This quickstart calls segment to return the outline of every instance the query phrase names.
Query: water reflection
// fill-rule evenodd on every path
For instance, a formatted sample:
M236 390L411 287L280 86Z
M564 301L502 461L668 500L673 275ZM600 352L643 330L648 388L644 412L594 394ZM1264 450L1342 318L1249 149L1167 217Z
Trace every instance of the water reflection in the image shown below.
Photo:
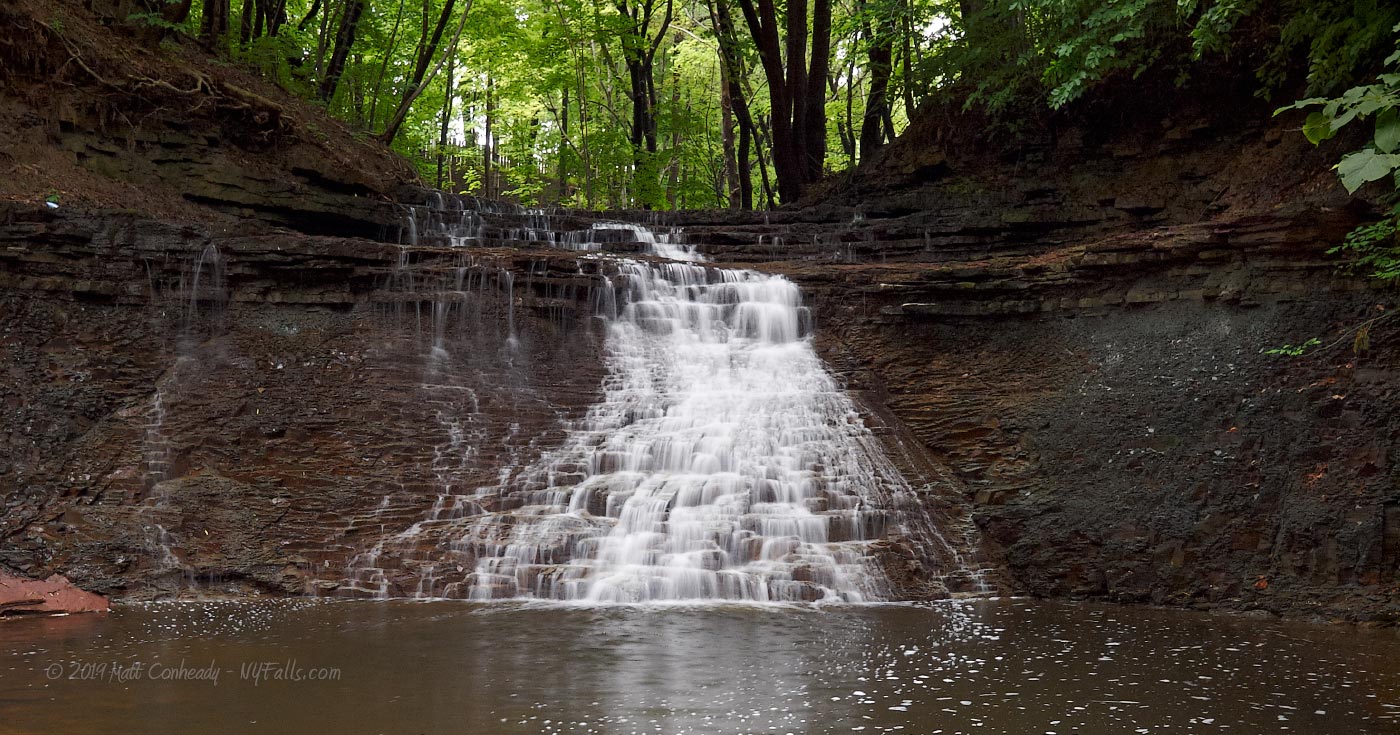
M322 602L300 600L262 603L163 603L89 616L0 623L0 733L214 733L281 732L506 734L511 733L1098 733L1213 732L1384 733L1400 731L1400 640L1395 633L1267 622L1135 608L1005 601L949 603L938 606L709 606L569 607L529 604ZM207 681L114 680L113 666L180 666L192 668L215 664L222 670L217 685ZM244 668L259 661L304 670L339 670L336 681L249 679ZM93 670L106 663L106 676L69 676ZM63 676L49 679L56 663Z

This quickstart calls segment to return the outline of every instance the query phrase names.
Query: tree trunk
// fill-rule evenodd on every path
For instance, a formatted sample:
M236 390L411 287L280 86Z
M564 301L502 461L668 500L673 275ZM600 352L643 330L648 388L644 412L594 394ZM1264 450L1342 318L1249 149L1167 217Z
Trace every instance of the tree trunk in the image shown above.
M805 174L802 186L819 181L824 174L826 153L825 94L830 65L831 16L831 0L815 0L813 8L811 54L810 67L805 76L807 99L802 120L804 126L803 147L802 153L805 157Z
M660 46L667 37L674 13L674 0L666 0L665 14L654 38L651 34L651 24L655 11L655 0L616 0L616 7L619 13L630 20L630 25L621 42L629 80L629 97L632 109L630 140L634 154L634 186L644 182L646 192L650 193L657 182L649 180L657 174L653 169L658 146L656 112L658 102L654 76L655 56Z
M193 6L193 0L180 0L177 2L163 5L161 12L161 17L165 22L173 25L184 23L188 18Z
M313 20L317 18L323 7L323 0L314 0L313 4L301 21L298 24L298 30L305 31L309 27Z
M384 77L395 46L404 11L406 0L399 0L398 8L394 24L387 44L383 51L384 53L382 61L372 93L368 121L369 128L373 128L377 121L377 104L381 94Z
M269 11L269 15L267 23L267 35L270 37L276 37L287 19L286 6L287 0L273 0L268 3Z
M746 210L753 209L753 192L750 153L757 134L742 82L748 77L729 11L728 0L713 0L710 7L712 22L716 31L722 64L722 77L726 84L726 93L739 126L739 139L736 167L738 173L739 205ZM767 173L760 149L760 163L765 180Z
M765 208L770 210L775 208L774 188L769 175L769 164L764 154L765 149L772 151L772 127L761 123L756 130L755 139L758 163L762 188L765 200Z
M846 75L847 80L846 89L845 119L843 124L838 120L838 133L848 160L848 166L855 166L856 144L854 133L853 100L856 86L855 67L855 54L850 54Z
M230 0L203 0L200 37L206 44L213 46L225 36L228 30L230 7Z
M323 102L330 103L334 96L349 54L354 43L360 18L368 3L368 0L347 0L347 4L342 15L331 58L319 90L320 96Z
M449 125L453 105L455 60L450 58L447 65L446 88L445 99L442 112L440 133L438 145L437 164L437 187L440 191L443 187L444 161L448 141Z
M244 12L238 19L238 42L245 46L253 39L253 14L258 13L258 7L256 7L255 0L244 0Z
M562 205L567 191L567 169L566 156L569 139L569 89L566 85L562 91L562 98L560 128L560 140L557 167L557 181L556 204Z
M404 93L400 103L381 138L384 143L389 144L393 141L403 124L412 105L445 62L447 56L454 54L472 4L471 0L467 0L463 7L454 35L445 53L430 70L429 66L443 35L446 24L450 19L455 0L447 0L430 40L421 46L421 52L415 66L414 76Z
M488 199L492 197L492 188L491 183L493 158L492 153L493 101L493 81L488 74L487 81L485 103L483 149L483 171L482 186L483 196Z
M807 55L808 28L806 0L789 0L786 12L785 41L779 35L777 10L772 0L738 0L760 58L769 89L771 114L770 148L777 177L779 194L785 204L799 200L808 185L821 176L825 155L825 86L829 68L831 21L831 0L814 0L812 9L810 66Z
M860 155L862 163L871 158L884 143L883 124L889 110L887 95L889 81L892 73L893 43L894 30L892 22L883 21L877 26L879 35L869 39L868 66L871 81L860 133ZM867 38L871 35L867 29Z
M721 111L721 129L722 151L724 166L724 179L725 203L728 208L739 208L741 199L739 188L739 169L737 160L732 96L730 95L728 78L721 53L721 87L720 91Z
M326 54L330 47L330 30L332 23L338 21L341 15L339 6L332 7L333 0L326 0L326 7L321 16L317 45L317 50L314 68L315 77L318 81L324 79Z

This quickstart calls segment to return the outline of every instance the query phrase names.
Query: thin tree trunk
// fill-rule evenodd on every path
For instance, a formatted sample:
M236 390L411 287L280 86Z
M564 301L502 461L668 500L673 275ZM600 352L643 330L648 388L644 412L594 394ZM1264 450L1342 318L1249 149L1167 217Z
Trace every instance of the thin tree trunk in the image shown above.
M759 126L755 129L756 149L760 171L762 188L765 199L765 207L770 210L775 208L775 188L770 179L768 161L764 154L765 150L772 151L773 133L772 127L764 122L760 122Z
M739 141L737 153L737 166L740 202L739 206L745 210L753 210L752 174L750 157L751 141L751 127L740 125L739 130Z
M485 198L491 198L493 188L491 184L493 157L492 151L493 119L493 79L488 75L486 89L485 104L483 150L483 190Z
M838 130L848 161L849 166L855 166L856 145L854 132L853 101L856 84L855 71L855 56L851 53L846 74L847 83L846 88L845 120L843 125L838 124Z
M323 7L323 0L315 0L307 13L298 24L298 29L305 32L313 20L317 18Z
M739 126L739 142L736 166L738 177L739 206L746 210L753 209L753 189L750 153L757 135L743 83L747 76L732 19L729 13L728 0L713 0L710 5L712 20L717 36L722 63L722 76L726 83L727 96ZM766 177L766 164L761 162L762 173Z
M365 86L362 80L357 75L350 78L350 96L354 117L355 124L362 129L366 127L365 108ZM363 54L356 53L354 57L354 63L356 67L363 67Z
M444 162L448 139L449 123L452 110L454 91L453 87L454 83L455 59L449 59L447 66L445 99L442 113L437 160L437 189L442 190L444 183L443 177L444 171Z
M872 37L868 27L865 32L870 43L868 53L868 67L870 75L870 84L860 132L860 155L862 162L869 160L885 141L883 124L889 113L887 92L892 70L892 49L894 30L892 21L882 21L877 27L879 36Z
M722 154L724 165L724 179L725 203L728 208L739 208L741 199L739 188L739 168L736 154L733 107L727 70L721 53L721 79L720 86Z
M670 144L670 169L667 186L667 197L671 210L677 210L681 163L680 152L682 140L678 126L673 126ZM671 101L671 110L677 110L680 106L680 76L679 71L673 71L673 79ZM687 105L686 117L690 116L691 111ZM677 43L679 43L679 34L677 34Z
M403 16L406 0L399 0L398 9L388 42L384 50L384 56L376 80L371 99L368 124L371 129L377 122L377 104L382 91L382 86L387 67L392 56Z
M315 77L318 80L324 79L325 57L330 45L330 36L329 32L333 22L341 18L340 7L330 5L335 0L326 0L327 6L321 15L317 49L316 62L314 67Z
M347 0L336 37L330 63L322 80L319 92L323 102L330 103L333 99L351 49L354 43L361 15L367 6L369 0Z
M407 90L381 138L384 143L391 144L402 126L413 103L428 85L450 55L455 54L467 17L472 5L472 0L466 0L451 42L445 52L429 70L428 66L438 47L446 24L449 19L455 0L447 0L430 42L425 45L415 70L414 81Z
M561 205L566 195L567 185L567 172L566 155L569 142L569 89L566 85L562 90L562 98L560 128L560 141L557 166L557 181L556 204Z
M584 175L585 199L588 209L593 209L595 205L594 190L594 174L592 164L590 142L588 131L587 89L584 59L579 54L577 75L579 90L578 100L582 166Z

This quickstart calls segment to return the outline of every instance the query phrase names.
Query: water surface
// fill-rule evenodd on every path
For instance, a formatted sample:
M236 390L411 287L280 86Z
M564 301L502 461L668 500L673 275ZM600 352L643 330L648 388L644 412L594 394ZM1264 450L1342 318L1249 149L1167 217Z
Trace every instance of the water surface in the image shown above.
M117 609L110 614L0 622L0 733L465 733L964 733L1400 733L1400 639L1394 632L1283 623L1151 609L1009 600L906 606L663 605L591 607L512 603L295 601L163 603ZM213 663L218 680L162 678L198 676Z

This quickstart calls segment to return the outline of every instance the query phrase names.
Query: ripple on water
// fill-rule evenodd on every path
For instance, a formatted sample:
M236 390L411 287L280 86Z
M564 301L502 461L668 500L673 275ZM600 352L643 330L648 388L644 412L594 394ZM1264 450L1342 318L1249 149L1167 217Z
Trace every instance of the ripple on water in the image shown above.
M120 608L110 614L0 624L0 699L14 731L229 732L271 731L529 733L1090 733L1213 732L1382 733L1400 730L1400 640L1392 633L1254 621L1157 610L1010 600L874 606L750 605L579 606L532 603L336 603L299 601L162 603ZM49 680L44 669L54 662L152 662L216 662L227 671L219 684ZM238 679L238 664L263 659L340 668L339 682L249 683Z

